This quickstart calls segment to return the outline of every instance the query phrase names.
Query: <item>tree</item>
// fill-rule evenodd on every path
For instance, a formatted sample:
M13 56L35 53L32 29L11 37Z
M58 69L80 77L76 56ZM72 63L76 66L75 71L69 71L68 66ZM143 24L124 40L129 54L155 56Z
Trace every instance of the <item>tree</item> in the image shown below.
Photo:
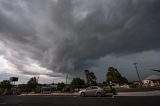
M86 79L87 83L88 86L93 85L97 85L96 80L97 79L94 73L93 72L89 72L89 70L85 70Z
M90 85L90 81L89 74L89 70L85 70L86 79L87 85Z
M109 67L108 71L106 75L107 79L107 82L111 83L110 82L122 85L123 84L129 83L128 82L128 81L125 77L121 76L121 75L117 69L113 67Z
M128 80L124 77L122 76L120 80L120 84L125 85L123 84L128 84Z
M19 84L18 86L21 92L27 92L27 84Z
M85 81L79 78L73 78L72 82L71 83L71 87L75 89L75 88L79 88L77 89L82 88L83 88L85 84Z
M4 90L5 89L11 89L12 87L11 83L9 82L11 81L5 80L1 82L0 83L0 88Z
M90 77L91 85L94 85L92 86L97 85L96 80L97 79L94 73L92 72L90 72Z
M5 95L9 92L12 93L10 92L12 87L12 86L9 80L2 80L4 81L0 82L0 96L1 94Z
M32 79L31 77L27 83L27 86L29 90L35 91L36 86L37 88L38 83L38 79L36 77L32 77Z
M62 81L62 83L58 83L57 88L57 90L61 90L60 91L65 87L65 85Z

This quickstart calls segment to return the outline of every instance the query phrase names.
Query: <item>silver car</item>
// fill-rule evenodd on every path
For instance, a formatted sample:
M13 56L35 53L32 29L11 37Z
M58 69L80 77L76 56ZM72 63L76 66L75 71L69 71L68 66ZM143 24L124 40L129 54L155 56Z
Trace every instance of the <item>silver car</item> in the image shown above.
M96 96L100 97L104 95L105 95L105 91L101 88L97 86L91 86L83 90L79 91L79 95L82 96Z

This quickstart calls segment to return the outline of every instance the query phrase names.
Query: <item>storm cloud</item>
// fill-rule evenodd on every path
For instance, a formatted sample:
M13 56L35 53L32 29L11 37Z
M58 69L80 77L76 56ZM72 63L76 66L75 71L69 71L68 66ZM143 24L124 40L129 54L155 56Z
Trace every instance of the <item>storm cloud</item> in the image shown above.
M149 51L153 51L159 53L160 48L159 38L160 40L160 11L160 0L44 0L18 0L14 1L6 0L0 0L0 45L1 43L0 55L4 56L4 58L16 67L17 70L22 71L21 73L32 74L36 73L31 71L25 66L29 66L33 63L38 63L40 66L57 73L66 73L70 72L70 74L78 73L83 71L86 69L91 69L96 66L101 59L110 56L115 56L119 58L126 56ZM53 73L45 74L46 75L52 76ZM58 76L62 75L56 74Z

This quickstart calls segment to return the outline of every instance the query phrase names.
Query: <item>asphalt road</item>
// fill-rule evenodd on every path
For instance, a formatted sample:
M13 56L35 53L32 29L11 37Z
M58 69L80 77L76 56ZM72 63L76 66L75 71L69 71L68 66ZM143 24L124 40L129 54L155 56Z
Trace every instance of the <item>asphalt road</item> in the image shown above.
M87 97L69 96L0 96L0 106L160 106L160 96L149 96L151 97L146 96L142 96L136 97L137 96L131 97L133 96L128 97L126 96L110 97Z

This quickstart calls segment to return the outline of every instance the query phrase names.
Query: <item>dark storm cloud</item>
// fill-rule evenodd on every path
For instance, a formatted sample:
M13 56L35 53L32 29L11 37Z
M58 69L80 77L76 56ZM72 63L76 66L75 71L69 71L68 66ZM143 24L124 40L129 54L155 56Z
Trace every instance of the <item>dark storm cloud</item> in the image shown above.
M11 40L14 40L15 42L17 41L21 43L27 43L28 41L31 42L31 41L36 39L34 32L32 29L33 29L31 25L27 25L29 24L26 22L24 22L20 23L19 21L15 21L11 19L13 18L5 16L0 10L0 32L4 35L2 36L1 37L2 40L4 36L5 37Z
M110 3L109 5L107 1L100 1L103 3L99 3L92 8L91 9L88 14L85 18L79 21L73 19L73 14L69 17L65 18L66 15L62 13L58 19L56 17L56 22L62 21L63 22L56 25L63 29L69 31L69 35L65 34L68 38L64 39L63 43L59 44L60 47L56 51L56 63L57 63L65 67L60 70L64 70L67 66L71 65L73 69L75 68L79 70L88 67L87 61L99 58L111 53L115 54L134 53L149 50L155 50L159 49L159 42L158 40L160 31L158 29L160 25L159 22L160 16L159 9L160 3L157 1L126 1L128 0L120 1L115 1L117 0L108 2ZM64 12L68 10L67 14L71 14L72 11L69 11L71 7L69 6ZM64 10L59 8L58 10ZM71 19L75 21L70 21ZM58 17L58 14L55 16ZM57 6L60 7L62 6Z
M75 71L82 71L87 68L91 68L96 60L110 54L121 55L132 54L150 50L157 51L160 49L159 45L160 33L160 11L160 0L92 0L59 0L55 1L51 0L43 1L44 0L27 1L17 0L19 4L13 3L6 0L6 2L1 2L0 8L4 8L0 10L0 37L3 42L7 40L10 48L15 48L19 51L17 55L24 54L24 57L18 55L15 60L8 58L7 59L13 62L17 59L27 60L24 58L28 57L39 62L43 66L57 72L62 72L71 71L71 73ZM13 13L9 15L6 13Z

